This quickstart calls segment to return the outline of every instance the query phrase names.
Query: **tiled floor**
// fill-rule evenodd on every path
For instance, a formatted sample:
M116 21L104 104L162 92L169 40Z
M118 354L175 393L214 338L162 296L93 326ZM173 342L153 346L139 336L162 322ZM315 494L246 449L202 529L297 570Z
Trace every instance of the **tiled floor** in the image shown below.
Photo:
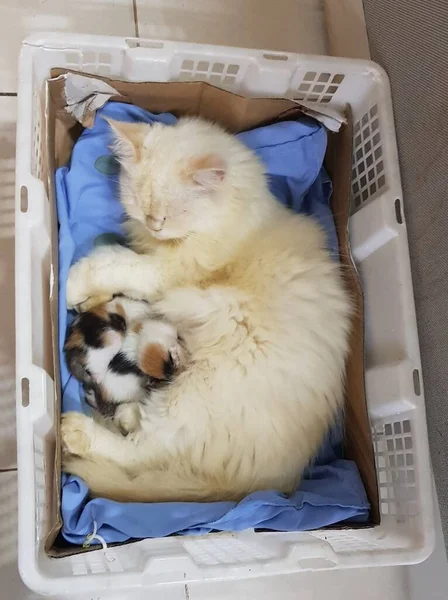
M16 64L22 38L32 32L53 31L162 38L310 53L326 53L329 46L325 18L335 10L335 0L113 0L0 0L0 296L1 300L0 327L0 597L10 600L36 598L20 581L16 564L17 525L15 455L14 376L14 160L17 77ZM442 595L427 594L430 587L442 594L448 589L448 569L440 538L436 555L423 566L412 568L397 568L307 573L278 578L220 584L195 584L188 587L166 588L159 593L151 593L151 598L176 599L264 598L305 599L362 599L420 600L425 596L442 599ZM356 19L359 20L360 0L343 0L344 12L350 8L350 2L357 5ZM360 55L365 56L365 35L362 28L354 32L364 39ZM148 594L136 594L125 598L147 598ZM343 49L343 39L336 46ZM332 8L325 13L323 6ZM349 53L355 52L351 43ZM112 594L106 598L118 598Z
M15 390L14 367L15 342L14 319L14 266L13 262L14 252L14 181L15 177L14 168L16 105L16 97L0 96L0 252L0 284L1 288L0 333L0 395L1 401L0 438L0 470L12 468L16 463L15 414Z
M190 2L183 0L136 0L139 35L148 38L159 37L183 41L187 40L196 42L297 52L302 51L313 54L326 54L326 42L323 3L312 0L278 0L274 1L256 0L228 0L224 1L196 0Z
M17 92L17 72L16 65L21 41L31 33L47 31L85 33L107 35L135 36L133 5L132 0L16 0L0 0L0 86L2 91L9 92Z

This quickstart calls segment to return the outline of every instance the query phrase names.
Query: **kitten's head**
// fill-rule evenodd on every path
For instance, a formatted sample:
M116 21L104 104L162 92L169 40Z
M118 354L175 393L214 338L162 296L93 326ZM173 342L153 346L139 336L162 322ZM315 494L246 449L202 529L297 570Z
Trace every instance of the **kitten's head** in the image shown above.
M152 236L158 240L183 239L192 234L211 231L224 217L229 208L225 201L226 195L221 192L231 183L231 163L235 163L235 159L246 161L253 157L249 150L217 126L198 119L180 119L176 125L168 126L159 123L149 124L109 121L115 136L114 151L122 166L120 178L121 188L121 199L128 216L141 222Z

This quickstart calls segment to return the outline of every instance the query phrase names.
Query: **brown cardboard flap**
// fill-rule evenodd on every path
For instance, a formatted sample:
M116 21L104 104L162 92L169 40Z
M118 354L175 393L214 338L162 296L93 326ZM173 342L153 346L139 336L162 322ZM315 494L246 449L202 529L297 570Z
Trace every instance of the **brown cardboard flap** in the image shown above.
M332 207L334 214L346 284L353 299L355 313L350 341L350 355L347 362L345 427L346 437L346 456L357 463L372 509L371 525L379 523L378 498L373 450L364 391L364 340L362 292L358 276L351 259L348 232L352 146L352 120L348 112L348 124L342 127L338 134L330 134L326 163L333 182L333 194ZM170 112L178 116L187 115L198 115L217 122L233 133L287 118L294 119L301 115L301 110L292 100L268 98L248 99L202 82L168 83L131 83L98 78L107 82L121 94L111 99L137 105L153 112ZM52 123L48 151L56 167L65 164L69 158L74 144L82 129L72 116L65 111L64 85L61 76L69 71L54 68L49 83L49 119ZM56 557L86 551L82 548L68 548L54 544L61 527L60 508L60 452L56 451L55 508L51 525L51 531L46 539L45 550L50 556ZM60 413L61 396L58 388L57 408L56 415ZM50 199L55 205L54 186L50 187ZM57 222L54 214L53 228L57 233ZM51 310L58 311L55 302ZM58 332L55 324L53 336ZM57 245L57 235L52 242ZM54 342L57 350L57 335ZM53 321L57 324L57 313Z
M349 221L351 192L351 163L353 139L353 122L350 108L347 107L347 125L337 134L330 134L325 162L325 166L333 183L331 206L334 217L340 252L340 259L343 269L345 283L350 292L354 306L350 339L350 351L346 366L345 436L346 457L355 461L364 484L371 506L371 522L374 526L380 522L378 491L372 439L366 403L364 369L364 304L361 283L351 255L348 225Z
M238 132L247 129L251 129L278 118L290 111L295 114L303 112L295 101L279 98L247 98L213 86L205 82L138 83L131 83L90 76L108 83L119 92L119 96L112 97L114 100L135 105L155 113L168 112L178 116L201 116L206 119L218 122L231 132ZM64 80L59 76L69 73L77 72L61 69L53 69L51 73L56 80L50 82L52 99L59 112L65 108L64 88Z
M48 168L47 179L47 191L50 203L52 225L51 230L51 262L53 273L53 284L50 302L53 364L55 399L55 408L54 412L55 424L55 444L54 467L52 471L50 481L50 473L46 473L46 486L51 480L52 484L51 501L49 507L49 512L51 528L45 540L44 549L48 554L51 547L62 526L62 521L60 513L61 464L60 427L60 421L62 397L59 357L59 329L58 308L59 286L59 256L56 197L54 181L55 161L54 143L55 137L55 128L57 123L49 98L50 89L47 84L46 97L46 103L49 110L46 133L46 164Z

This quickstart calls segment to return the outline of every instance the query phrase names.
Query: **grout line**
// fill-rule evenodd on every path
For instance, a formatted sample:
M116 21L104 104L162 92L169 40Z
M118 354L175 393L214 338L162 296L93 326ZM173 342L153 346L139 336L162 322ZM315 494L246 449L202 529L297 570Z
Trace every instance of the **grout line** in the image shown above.
M16 97L17 95L17 93L10 92L6 92L2 93L0 91L0 97Z
M132 0L133 8L133 15L134 21L135 35L137 38L140 37L139 30L138 17L138 13L137 0Z

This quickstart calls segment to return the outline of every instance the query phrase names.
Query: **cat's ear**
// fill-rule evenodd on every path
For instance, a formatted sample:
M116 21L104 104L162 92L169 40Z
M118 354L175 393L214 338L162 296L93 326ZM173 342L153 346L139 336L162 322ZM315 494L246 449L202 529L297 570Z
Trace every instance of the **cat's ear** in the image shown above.
M190 165L190 171L192 180L196 185L205 190L211 190L216 189L225 178L227 167L225 160L217 154L208 154L203 156L195 158Z
M114 135L114 143L113 150L117 157L122 161L131 161L138 162L141 158L141 152L147 135L151 126L144 123L131 123L113 120L114 119L105 118L112 130Z

